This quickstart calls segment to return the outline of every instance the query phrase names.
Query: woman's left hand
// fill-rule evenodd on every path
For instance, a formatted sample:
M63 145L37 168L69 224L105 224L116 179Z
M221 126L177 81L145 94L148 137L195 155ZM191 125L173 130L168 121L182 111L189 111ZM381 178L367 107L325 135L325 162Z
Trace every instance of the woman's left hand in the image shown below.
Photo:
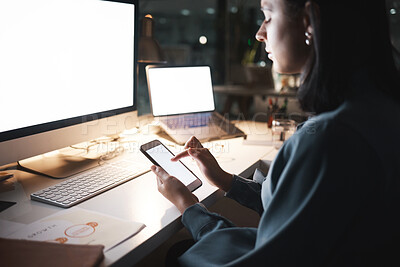
M175 177L171 176L162 168L158 166L152 165L151 169L156 175L157 180L158 190L161 194L175 205L179 210L182 214L188 207L193 205L199 202L197 197L193 194L190 191L184 184Z

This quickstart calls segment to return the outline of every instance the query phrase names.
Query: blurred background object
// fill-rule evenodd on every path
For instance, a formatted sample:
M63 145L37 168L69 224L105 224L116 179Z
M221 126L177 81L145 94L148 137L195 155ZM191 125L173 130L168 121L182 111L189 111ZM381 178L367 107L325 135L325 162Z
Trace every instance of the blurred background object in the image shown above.
M175 0L142 0L140 4L140 12L142 17L149 13L153 15L155 25L154 30L154 37L158 40L168 64L181 65L211 65L214 86L239 86L247 85L241 88L255 88L256 84L253 79L261 72L270 68L274 83L274 88L278 92L299 86L299 76L290 77L278 74L273 71L272 63L266 56L263 44L256 41L255 35L264 18L260 8L260 0L209 0L197 1ZM228 112L232 118L247 112L247 117L252 118L260 112L266 112L268 101L265 96L255 95L257 96L238 97L237 101L233 101ZM386 0L392 35L392 42L397 63L400 67L400 0ZM216 98L217 111L224 113L228 96L227 94L217 93ZM289 98L288 112L301 112L294 98ZM246 102L247 111L239 107ZM269 77L259 78L260 83ZM279 99L282 103L285 99ZM266 71L267 76L271 75Z
M137 72L138 76L138 98L137 102L139 115L150 113L150 109L149 96L146 77L145 70L146 65L151 64L163 64L167 63L165 58L164 53L160 46L158 42L154 37L154 20L152 14L146 14L140 21L140 32L138 58Z

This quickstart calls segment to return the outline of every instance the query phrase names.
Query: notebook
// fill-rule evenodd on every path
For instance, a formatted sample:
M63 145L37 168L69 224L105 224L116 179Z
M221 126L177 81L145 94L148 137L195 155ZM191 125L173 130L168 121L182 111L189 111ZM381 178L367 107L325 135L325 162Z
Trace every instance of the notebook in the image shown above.
M146 66L146 72L150 99L152 115L158 119L163 130L178 144L184 144L193 135L203 142L211 140L245 136L245 134L217 112L215 110L215 105L211 75L211 71L209 66L158 66Z

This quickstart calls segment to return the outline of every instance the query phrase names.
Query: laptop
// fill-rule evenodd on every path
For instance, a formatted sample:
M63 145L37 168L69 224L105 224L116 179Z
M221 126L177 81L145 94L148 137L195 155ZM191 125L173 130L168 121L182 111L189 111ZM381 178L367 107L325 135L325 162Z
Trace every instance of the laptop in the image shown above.
M153 66L147 65L146 71L150 100L152 113L154 117L158 119L163 130L178 144L185 144L188 139L194 135L202 142L207 141L244 136L245 134L217 112L215 110L215 105L211 75L211 71L209 66Z

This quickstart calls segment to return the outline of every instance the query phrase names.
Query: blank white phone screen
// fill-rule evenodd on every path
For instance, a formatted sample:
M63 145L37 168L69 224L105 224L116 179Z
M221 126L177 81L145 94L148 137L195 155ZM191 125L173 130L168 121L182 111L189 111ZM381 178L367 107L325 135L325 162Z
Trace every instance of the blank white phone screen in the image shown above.
M185 186L187 186L197 179L181 162L173 162L170 160L173 156L162 144L145 151L170 175L175 177L181 181Z

